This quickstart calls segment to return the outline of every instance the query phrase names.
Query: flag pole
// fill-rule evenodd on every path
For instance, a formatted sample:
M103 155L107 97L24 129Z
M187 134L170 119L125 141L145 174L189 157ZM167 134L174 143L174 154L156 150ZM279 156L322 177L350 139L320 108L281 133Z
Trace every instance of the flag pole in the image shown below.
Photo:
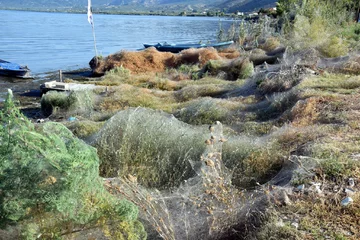
M94 42L94 46L95 52L96 58L98 54L96 44L96 38L95 34L94 25L93 17L92 13L91 0L88 0L88 12L87 10L88 21L91 25L92 26L92 30Z
M92 30L94 42L95 55L97 58L98 54L96 44L96 39L94 27L94 22L92 25Z

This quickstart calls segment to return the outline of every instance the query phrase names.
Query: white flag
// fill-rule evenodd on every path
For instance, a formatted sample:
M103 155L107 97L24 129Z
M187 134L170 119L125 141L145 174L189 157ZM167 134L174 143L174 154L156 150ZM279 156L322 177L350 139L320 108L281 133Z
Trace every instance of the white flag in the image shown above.
M88 12L87 10L88 21L92 26L93 24L93 18L91 8L91 0L88 0Z

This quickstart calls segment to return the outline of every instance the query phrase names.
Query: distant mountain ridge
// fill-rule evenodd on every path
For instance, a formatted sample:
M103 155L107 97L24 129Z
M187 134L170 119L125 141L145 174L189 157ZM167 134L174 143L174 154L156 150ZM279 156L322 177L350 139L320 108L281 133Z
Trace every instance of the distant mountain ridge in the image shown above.
M224 11L230 13L239 11L246 12L255 10L264 7L275 5L276 0L92 0L92 4L94 8L102 10L112 8L119 8L121 11L122 7L125 11L148 10L164 10L162 11L171 10L199 10L203 11L210 10L215 10ZM65 0L61 1L57 0L0 0L0 8L3 9L48 9L58 10L65 9L85 9L87 4L87 0Z

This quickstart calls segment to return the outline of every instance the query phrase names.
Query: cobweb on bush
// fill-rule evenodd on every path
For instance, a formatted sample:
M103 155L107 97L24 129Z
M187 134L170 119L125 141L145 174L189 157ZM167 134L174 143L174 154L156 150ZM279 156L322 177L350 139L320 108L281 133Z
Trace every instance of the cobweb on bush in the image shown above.
M100 167L100 174L105 177L122 177L128 174L136 175L143 186L154 187L161 189L177 186L182 182L195 174L190 163L198 161L205 147L203 141L206 132L205 127L192 126L178 120L172 115L159 111L142 108L131 108L120 112L107 121L103 128L93 138L92 143L98 150L99 157L102 161Z
M238 190L231 185L231 175L222 162L222 144L225 140L222 134L222 124L216 121L216 124L210 127L210 136L205 142L206 148L198 161L190 162L197 175L184 181L179 187L166 191L161 191L154 189L146 189L139 184L136 177L130 174L123 178L111 178L105 179L105 184L112 193L120 197L124 197L139 206L141 217L147 220L163 239L218 239L227 235L232 235L235 233L230 229L246 218L254 205L256 197L250 197L245 193Z

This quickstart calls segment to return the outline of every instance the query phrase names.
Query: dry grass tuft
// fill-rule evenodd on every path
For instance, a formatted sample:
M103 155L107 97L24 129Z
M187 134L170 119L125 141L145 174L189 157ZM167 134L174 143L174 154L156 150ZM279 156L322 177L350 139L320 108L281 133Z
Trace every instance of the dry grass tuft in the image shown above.
M184 64L200 64L198 65L203 66L210 60L220 60L221 58L218 53L216 49L212 48L202 48L198 49L190 49L184 50L179 54L174 56L174 61L176 66L178 66Z
M259 47L263 50L267 52L275 50L276 48L280 46L280 42L277 38L273 37L269 37L271 38L267 38L264 44L260 45Z
M360 56L358 56L351 59L347 62L342 65L341 68L341 72L353 74L360 74Z
M218 52L220 53L217 54L223 58L229 59L233 59L237 58L241 56L241 54L239 50L235 48L226 48L228 49L224 49Z
M314 124L316 120L317 120L319 115L318 108L319 103L322 101L322 98L316 97L310 97L309 99L303 100L298 101L295 105L291 110L292 125L297 126L305 126Z
M130 85L124 84L120 86L122 87L113 88L113 90L102 97L98 105L98 110L105 112L114 112L132 107L144 107L156 109L161 109L165 111L170 112L172 108L175 103L170 93L164 92L158 92L150 89L134 87Z
M174 54L169 52L160 52L153 48L149 48L138 52L133 52L123 51L110 55L104 59L98 59L96 65L94 60L92 64L93 74L103 75L106 72L120 67L129 70L132 74L155 73L165 72L166 69L179 67L184 64L204 66L209 60L219 60L223 58L218 53L216 49L212 48L189 49L185 50L178 54Z
M99 62L98 66L92 70L96 72L96 73L101 74L114 68L121 66L129 70L134 74L150 72L163 72L168 67L174 66L174 54L167 52L160 52L153 48L148 48L144 50L137 52L131 52L123 51L110 55L103 60Z
M232 60L223 61L219 60L218 61L214 60L208 62L204 67L203 71L213 76L217 76L223 74L225 79L230 80L245 79L251 76L254 72L254 67L251 61L247 58L244 58L240 57Z

